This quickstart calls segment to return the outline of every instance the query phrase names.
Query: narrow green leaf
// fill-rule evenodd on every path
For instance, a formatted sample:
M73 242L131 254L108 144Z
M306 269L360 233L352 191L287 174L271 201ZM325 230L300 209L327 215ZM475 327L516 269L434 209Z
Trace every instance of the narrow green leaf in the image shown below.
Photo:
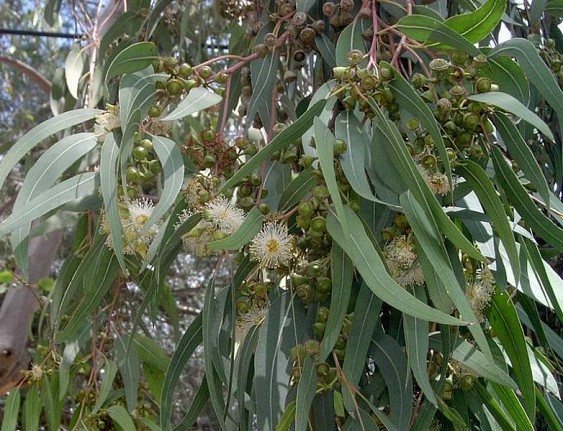
M442 236L437 226L436 221L427 214L422 207L414 198L410 192L405 192L400 197L400 201L409 222L415 234L417 245L423 249L438 276L447 288L447 292L464 320L473 323L467 326L476 342L487 357L491 360L493 357L489 347L487 339L480 325L475 324L478 320L468 301L462 288L454 272L442 239Z
M174 407L173 396L175 387L186 364L196 349L202 342L202 316L200 313L189 326L176 347L165 376L162 394L161 407L161 426L164 431L168 431L172 429L171 422Z
M266 130L271 130L271 111L272 109L274 85L276 81L278 70L279 56L274 52L270 52L263 58L259 58L251 62L250 66L253 91L251 98L248 104L247 118L252 119L258 114Z
M475 56L480 54L480 50L474 46L471 42L439 20L428 16L414 14L405 16L399 20L396 26L399 30L411 38L423 43L429 44L429 46L437 46L431 44L436 42L451 47L456 48L469 54Z
M138 391L140 380L140 364L136 349L136 345L130 342L131 335L127 334L128 335L118 336L115 341L115 347L114 351L116 360L122 379L124 387L128 411L133 412L137 406L138 396Z
M252 210L247 213L244 221L238 230L231 235L223 239L210 242L208 245L209 250L216 250L220 249L225 250L239 250L251 240L261 229L264 217L258 209L257 207L253 207Z
M279 205L279 211L287 211L301 200L305 198L311 194L312 189L316 183L313 173L314 168L311 166L303 171L296 177L293 179L285 190L280 198Z
M147 228L158 221L174 204L184 182L184 168L183 157L179 146L173 141L165 137L151 135L155 152L162 166L163 172L163 185L161 194L158 202L144 228Z
M390 143L387 147L389 151L389 157L404 181L419 203L423 204L428 213L432 213L438 223L440 230L445 234L447 238L464 252L476 260L483 261L484 257L478 252L474 246L462 233L453 222L449 219L436 199L432 192L422 178L406 146L396 125L389 120L374 100L370 98L368 101L372 110L376 115L379 121L378 126Z
M166 351L158 344L156 340L140 334L135 334L133 338L137 353L141 362L157 369L164 371L169 367L170 359Z
M549 140L554 141L554 137L553 134L547 125L540 117L525 106L517 99L509 94L500 92L488 92L486 93L476 94L468 96L468 99L482 103L492 105L502 109L522 119L535 127L545 135Z
M546 207L549 207L550 199L551 194L546 180L532 152L514 124L508 117L500 113L493 113L493 121L501 137L512 157L519 165L526 176L534 185L544 200Z
M42 404L39 391L35 384L27 390L23 407L23 424L24 422L23 431L35 431L40 429L39 424L41 416Z
M539 55L537 49L530 41L520 38L513 38L500 44L491 50L488 56L494 58L501 56L513 57L517 60L521 67L525 72L529 81L547 101L552 108L555 109L559 116L563 116L563 93L553 75Z
M124 74L136 72L150 66L158 57L158 51L156 45L151 42L139 42L129 46L122 51L112 60L107 69L104 80L107 84L111 78Z
M563 430L563 406L559 401L554 399L550 395L546 393L545 395L536 387L535 389L538 408L539 412L541 413L552 430L559 431ZM553 403L558 403L559 409L558 413L553 407ZM544 396L550 401L552 402L547 402Z
M512 364L512 370L521 393L524 399L524 406L530 420L534 417L536 408L534 386L531 367L523 331L515 308L506 293L495 291L492 297L490 307L487 316L490 323L493 328Z
M86 51L82 48L80 43L75 43L68 55L65 62L65 76L68 89L71 95L76 99L78 99L78 92L80 80L87 60Z
M381 258L363 229L357 229L350 232L350 246L347 245L341 225L335 215L331 212L327 218L327 230L333 238L345 251L351 259L364 281L374 294L390 305L405 313L424 320L445 324L464 325L466 323L443 312L428 306L412 296L388 274ZM362 226L362 222L352 210L345 207L346 215L352 226Z
M312 356L307 356L303 364L303 367L299 381L297 385L296 407L295 420L295 431L308 431L309 416L310 410L317 388L317 378L315 361Z
M328 357L334 346L342 329L350 298L353 278L353 267L352 263L348 257L337 243L333 242L330 255L332 288L331 293L331 301L328 318L326 322L324 334L321 344L321 351L319 355L319 360L324 361Z
M97 142L94 133L82 133L65 137L47 149L29 170L26 175L13 207L12 211L17 212L25 208L33 198L48 190L67 169L96 146ZM11 233L11 244L20 269L27 274L28 263L27 258L28 253L27 241L31 228L31 223Z
M520 275L519 258L513 233L501 200L496 191L491 181L481 166L470 160L458 167L458 171L466 180L472 189L477 195L487 214L490 217L494 227L508 254L515 279L518 282Z
M550 0L545 7L544 10L547 14L558 17L562 17L563 15L563 1L559 0Z
M437 407L437 399L429 379L427 366L428 346L429 345L428 338L429 331L428 322L414 318L406 314L403 317L403 328L405 339L405 344L407 355L409 365L418 384L428 400ZM425 302L425 295L423 290L415 287L414 292L415 296L421 301Z
M124 407L117 404L115 404L106 409L106 410L109 415L116 424L124 431L134 431L137 429L130 415Z
M285 402L289 387L289 376L287 370L291 360L290 349L300 342L299 334L303 329L305 316L303 310L294 302L290 293L283 293L272 302L268 314L261 327L254 362L254 395L258 428L262 431L273 431L281 418L285 409Z
M196 87L191 89L185 98L180 102L176 108L162 119L162 121L174 121L204 110L221 102L222 101L222 97L213 92L201 87Z
M219 192L234 186L246 176L251 173L256 169L265 161L269 160L272 154L292 144L296 139L300 138L305 131L311 127L314 118L323 110L326 100L321 100L312 106L292 124L285 129L278 135L277 134L268 145L261 150L247 162L227 181L223 184Z
M186 414L178 425L174 427L174 431L187 431L192 429L193 425L197 420L201 412L207 403L209 399L209 390L205 374L203 379L198 389Z
M113 388L114 380L117 374L118 368L116 362L110 359L106 359L104 369L103 367L104 372L100 387L95 406L93 408L93 412L96 412L103 407L104 404L111 392Z
M374 195L370 186L365 169L366 161L366 150L369 146L369 141L366 135L362 129L362 125L352 111L345 110L336 117L335 124L335 134L336 138L341 139L346 143L347 147L346 151L340 156L340 162L344 173L353 190L366 199L374 201L379 201Z
M238 405L238 414L239 424L247 422L250 411L247 404L245 404L247 397L252 391L252 385L253 361L259 334L259 329L261 325L257 325L250 328L237 352L236 365L236 394Z
M477 43L489 36L493 29L498 25L505 10L506 4L506 0L488 0L476 10L470 13L455 15L449 18L445 22L446 25L473 43Z
M500 182L511 203L526 222L533 230L533 231L558 250L563 252L563 230L556 225L538 209L512 170L506 163L501 153L497 148L492 147L492 157L495 169L496 177Z
M223 395L223 388L217 374L216 367L213 360L214 353L218 347L218 342L220 327L219 322L223 314L219 314L218 305L214 303L216 300L213 277L208 283L205 296L203 312L202 329L204 353L204 361L210 398L211 402L221 429L226 429L226 425L224 416L227 408Z
M61 114L50 119L36 126L19 139L3 156L0 162L0 186L2 186L6 178L19 160L36 145L51 135L58 132L69 128L73 126L92 119L105 111L97 109L78 109Z
M358 50L364 53L366 52L364 40L362 34L362 19L356 19L346 27L340 34L336 44L335 57L337 66L348 66L348 62L347 58L348 54L351 50ZM365 67L367 64L367 59L365 59L360 63L360 67Z
M325 61L329 68L333 68L337 66L337 61L335 55L336 48L332 40L324 33L320 33L322 34L316 36L315 40L315 44L323 60Z
M484 73L490 77L494 83L499 86L499 91L509 94L516 98L523 104L527 106L529 102L530 97L529 82L521 67L511 58L498 56L494 58L488 58L489 69L485 68Z
M71 318L63 329L58 333L58 341L68 341L73 339L83 326L88 317L99 305L109 290L118 271L118 264L116 259L111 250L105 246L100 249L98 254L91 261L84 275L83 286L83 295L80 299L80 302L76 304Z
M410 113L416 118L418 118L421 124L428 132L432 138L442 162L444 166L445 173L448 178L449 183L452 184L452 177L451 168L448 155L441 131L431 110L412 86L402 75L399 71L396 71L393 79L389 84L397 99L397 101L401 107ZM381 62L381 65L385 65L388 67L392 67L389 63Z
M16 390L11 391L7 398L4 406L3 419L2 424L1 431L16 431L17 426L20 407L20 398L21 398L19 389L14 389Z
M147 22L147 28L146 32L147 36L145 37L149 38L153 35L160 21L164 16L163 12L172 2L174 0L159 0L148 10L150 11Z
M519 399L513 390L501 385L499 385L493 382L489 382L491 387L497 395L512 419L515 423L517 429L524 431L533 431L534 427L531 420L535 420L535 416L536 412L534 411L533 419L529 418ZM532 394L521 393L522 395L535 398L535 385L532 389Z
M83 174L79 174L68 179L56 185L45 192L30 200L26 207L16 213L13 213L0 223L0 235L4 235L13 231L18 228L27 224L55 209L56 209L67 203L94 193L98 185L98 174L95 172L88 172Z
M517 430L514 424L510 419L506 413L498 403L498 402L487 390L480 382L476 382L474 386L471 390L473 392L478 396L485 405L494 418L499 424L503 431L515 431Z
M280 420L275 429L275 431L290 431L291 427L295 420L296 410L296 401L291 401L287 406Z
M119 148L112 133L108 133L102 146L100 158L100 188L106 212L111 239L116 257L125 274L127 270L123 253L122 230L121 218L119 213L117 191L118 187L117 178L117 169L119 158Z
M59 388L58 374L54 374L43 379L42 384L42 395L44 407L44 413L46 417L47 429L52 430L59 430L60 428L62 417L62 411L64 404L64 400L59 400L58 396Z
M365 371L366 362L366 358L375 328L379 321L379 313L383 302L369 289L364 280L360 288L356 303L354 310L354 318L348 335L342 368L342 372L346 379L352 387L356 387ZM354 393L349 390L349 385L344 385L342 393L345 406L350 413L356 413L357 400Z
M389 418L396 426L400 430L408 430L412 409L412 378L409 370L407 357L399 344L390 335L379 333L373 337L370 352L386 383L391 410Z

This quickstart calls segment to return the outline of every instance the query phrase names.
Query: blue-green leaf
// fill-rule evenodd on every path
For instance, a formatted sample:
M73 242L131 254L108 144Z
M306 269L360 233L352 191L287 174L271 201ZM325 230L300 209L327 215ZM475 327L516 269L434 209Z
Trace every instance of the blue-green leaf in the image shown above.
M151 42L139 42L129 46L122 51L112 60L107 69L104 80L107 84L111 78L123 74L136 72L150 66L158 57L158 51L156 45Z
M16 431L17 426L20 407L20 401L21 397L19 389L16 389L12 391L11 390L5 402L3 416L2 426L1 431Z
M347 61L348 53L352 50L358 50L365 54L365 45L362 33L362 19L356 19L346 27L340 34L337 41L335 54L337 66L348 66L348 59ZM360 63L360 67L365 67L367 63L367 59L365 59Z
M263 58L259 58L250 64L253 90L251 98L248 105L247 117L252 121L257 113L258 114L266 130L270 130L271 125L272 97L278 69L279 56L274 52L270 52Z
M124 431L135 431L137 428L134 423L132 418L125 408L122 405L115 404L105 409L114 422Z
M162 119L162 121L174 121L196 113L206 109L219 103L222 99L222 97L213 92L201 87L196 87L191 89L185 98L180 102L176 108Z
M506 0L488 0L480 7L474 11L469 13L456 15L452 16L445 21L446 25L471 42L476 43L489 36L491 32L499 23L506 7Z
M317 377L315 359L308 355L305 359L297 387L295 423L295 431L308 431L309 412L317 389Z
M264 217L258 209L257 207L253 207L252 210L247 213L244 221L238 230L226 238L210 242L208 245L208 250L236 250L240 249L250 241L261 229Z

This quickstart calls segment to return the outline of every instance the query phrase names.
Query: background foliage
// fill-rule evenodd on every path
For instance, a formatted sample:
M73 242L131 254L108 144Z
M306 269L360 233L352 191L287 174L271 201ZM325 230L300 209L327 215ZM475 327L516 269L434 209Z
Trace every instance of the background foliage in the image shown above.
M10 214L0 224L0 234L9 236L17 269L6 267L3 280L24 283L30 266L28 242L47 222L72 227L72 239L52 287L40 283L43 307L32 331L36 346L32 367L5 400L2 429L120 429L190 429L209 401L220 429L301 430L562 429L561 368L563 173L560 119L563 115L560 18L563 7L557 0L515 4L501 0L413 2L282 0L255 1L179 2L142 0L95 9L82 4L84 38L73 45L61 70L52 73L51 103L55 116L35 126L15 142L4 141L0 178L7 186L24 165L26 174ZM188 300L177 295L176 259L187 252L215 263L214 273L206 277L204 302L191 309L198 316L186 327L179 324ZM173 392L193 355L202 355L205 376L191 397ZM45 6L44 21L56 26L62 3L50 0ZM163 335L176 337L171 356ZM178 400L184 407L182 418L172 415Z

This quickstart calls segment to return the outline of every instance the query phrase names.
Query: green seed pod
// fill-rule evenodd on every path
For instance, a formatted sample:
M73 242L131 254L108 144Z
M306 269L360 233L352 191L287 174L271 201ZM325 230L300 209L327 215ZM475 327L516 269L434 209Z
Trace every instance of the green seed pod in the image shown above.
M467 53L460 51L455 51L451 56L452 61L457 65L464 66L468 59Z
M266 215L270 213L270 209L268 205L265 203L261 203L258 207L259 211L264 215Z
M257 44L254 49L254 51L259 57L263 58L269 53L269 49L266 45L261 43L262 44Z
M173 96L178 95L184 90L184 86L182 82L177 79L173 78L167 82L166 86L166 90L168 94Z
M179 67L178 72L179 76L183 78L188 78L192 75L193 71L193 70L192 66L187 63L182 63Z
M308 278L298 273L291 273L290 276L290 280L292 284L293 287L297 287L302 285L306 283Z
M329 309L327 307L321 306L317 311L316 317L316 321L318 322L322 322L323 323L327 321L329 313Z
M395 229L391 228L392 227L388 227L384 229L383 229L381 233L382 238L386 243L391 241L395 236Z
M319 233L323 233L326 232L326 221L325 217L319 216L317 216L311 220L310 227L313 230Z
M360 86L363 91L370 91L374 89L376 87L377 83L377 79L372 75L368 75L366 76L361 78L360 82Z
M347 61L349 66L355 66L359 64L363 59L364 55L361 51L356 49L353 49L347 53Z
M395 75L395 70L393 67L386 65L380 67L379 71L379 75L383 80L388 81L394 79Z
M313 278L317 278L323 274L323 267L319 263L315 261L316 262L311 262L307 267L306 271L308 276Z
M446 98L440 98L436 104L436 109L439 117L442 118L446 118L449 114L451 110L452 105L450 100Z
M211 67L206 65L199 67L198 72L199 76L204 80L206 80L210 78L213 73L213 71Z
M467 93L465 88L461 85L455 85L450 88L449 92L453 98L460 98L465 96Z
M491 89L492 82L489 78L485 77L481 77L479 78L478 78L475 84L475 88L478 93L482 93L489 92Z
M343 154L343 153L347 151L347 144L344 140L340 139L336 139L333 150L335 156L339 156Z
M321 339L324 337L325 330L326 326L326 324L322 322L315 322L313 325L313 334L316 338Z
M313 204L309 201L302 201L298 206L298 214L305 217L309 217L313 214L314 210L314 208Z
M422 166L427 169L432 169L436 167L437 163L437 158L432 154L425 154L422 158L421 163L422 161Z
M264 41L263 39L264 44L268 47L274 47L276 44L278 40L277 36L273 33L267 33L264 37Z
M480 117L477 113L469 112L463 115L463 128L467 131L471 131L469 132L475 131L475 130L480 123Z
M459 384L460 388L464 391L468 391L469 390L474 386L475 382L475 376L474 376L470 374L462 375L459 379Z
M238 201L239 205L240 206L244 209L248 209L254 206L255 202L253 197L249 196L245 196L247 197L243 197Z
M157 174L161 172L162 171L162 167L159 161L155 159L154 160L150 160L148 163L148 167L151 172L155 174Z
M412 75L411 80L412 85L417 89L420 89L425 86L428 80L425 76L419 73L416 73Z
M484 157L484 152L481 146L477 144L476 145L472 145L469 150L470 152L471 157L478 159Z
M133 167L129 167L127 170L126 175L126 180L129 182L137 182L141 179L140 174L140 173L137 169Z
M436 58L438 59L433 59L429 64L430 69L437 72L442 72L448 70L451 66L450 62L446 60L441 58Z
M148 153L147 149L143 146L139 145L134 147L133 152L133 156L136 161L142 161L147 159Z
M399 229L403 230L409 227L408 219L404 213L398 213L394 216L393 221L395 226Z
M327 294L331 292L332 288L332 284L331 280L327 277L318 277L317 280L316 289L318 293L323 294Z
M313 299L313 291L310 285L306 284L303 284L296 289L296 295L302 300L307 303L312 301Z
M184 87L186 91L188 91L192 89L193 87L197 86L197 81L193 79L189 79L185 81L184 82Z
M154 105L152 106L151 106L148 113L149 117L154 118L156 118L160 116L161 114L161 110L158 106Z
M148 151L152 151L153 149L153 142L149 139L142 139L139 143L140 146L144 148Z
M482 68L483 67L487 64L488 61L486 56L483 54L479 54L473 58L473 65L478 69Z
M412 118L407 121L407 128L410 130L414 130L412 131L419 129L420 125L420 122L418 118Z
M320 201L327 199L330 197L330 193L328 189L325 185L318 185L313 188L312 194L313 193L314 198Z
M205 156L203 160L203 164L205 168L213 168L216 164L217 162L214 156L208 154L208 155Z
M317 376L321 377L328 376L330 371L330 366L325 362L318 364L316 368Z
M473 140L473 133L467 132L464 131L456 136L455 142L458 147L464 149L462 148L466 148L470 146Z
M241 298L237 300L236 304L236 308L238 313L245 314L249 312L251 307L250 306L247 299L243 298Z

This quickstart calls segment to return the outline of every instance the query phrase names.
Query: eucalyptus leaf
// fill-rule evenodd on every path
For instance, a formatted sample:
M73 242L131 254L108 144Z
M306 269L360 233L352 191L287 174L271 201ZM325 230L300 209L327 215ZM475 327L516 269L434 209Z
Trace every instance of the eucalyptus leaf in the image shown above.
M197 113L217 104L222 101L222 97L213 92L201 87L195 87L190 90L185 98L180 102L176 108L162 119L162 121L174 121Z
M157 46L151 42L139 42L129 46L122 51L112 60L107 69L104 80L107 84L110 79L122 74L131 73L144 69L152 64L158 57Z

